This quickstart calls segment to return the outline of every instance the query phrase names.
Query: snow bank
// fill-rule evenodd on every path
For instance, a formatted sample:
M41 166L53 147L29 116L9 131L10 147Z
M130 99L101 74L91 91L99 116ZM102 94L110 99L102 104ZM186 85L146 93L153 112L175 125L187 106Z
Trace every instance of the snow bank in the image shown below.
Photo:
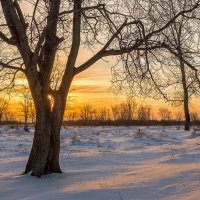
M7 200L91 200L156 200L160 199L165 200L200 200L200 139L198 130L187 132L183 131L182 127L179 131L178 127L63 127L62 130L61 166L64 172L62 175L51 175L43 177L41 179L33 177L29 175L23 176L20 175L24 168L30 151L34 130L32 127L30 133L25 133L22 127L14 127L4 126L0 128L0 200Z

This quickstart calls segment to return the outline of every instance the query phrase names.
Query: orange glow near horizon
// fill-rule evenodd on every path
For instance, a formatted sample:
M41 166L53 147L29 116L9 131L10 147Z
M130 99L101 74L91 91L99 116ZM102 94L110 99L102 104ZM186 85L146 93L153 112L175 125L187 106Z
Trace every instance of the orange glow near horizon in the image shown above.
M105 59L110 62L99 61L93 66L89 69L76 76L73 81L69 95L70 103L70 110L75 110L75 111L79 110L81 106L87 104L91 104L95 108L105 107L109 108L113 105L118 104L122 102L127 100L127 96L124 94L118 95L116 96L111 89L111 83L112 77L111 72L111 68L114 62L114 58L110 57ZM153 112L155 117L159 116L157 115L158 111L160 107L165 107L172 111L173 113L179 110L183 110L182 107L173 107L166 103L162 100L156 101L157 100L141 99L136 98L137 103L144 105L146 104L151 106ZM85 48L81 46L79 53L77 61L76 66L80 66L96 52L92 52ZM14 113L20 113L20 102L19 95L12 95L9 106L9 110ZM199 111L200 103L200 99L193 99L190 105L190 111ZM33 12L33 7L29 4L22 4L22 9L27 15L29 12ZM66 63L67 56L63 51L58 53L59 60L62 64ZM23 78L17 79L17 84L26 85L27 81ZM92 50L98 51L99 46L97 46Z
M125 94L121 94L116 96L111 89L112 83L111 84L112 77L111 72L112 60L111 62L107 63L108 62L101 61L97 62L94 66L88 69L75 77L72 84L69 95L69 110L79 112L80 108L86 104L90 104L96 109L104 107L109 108L113 105L118 104L127 100L127 96ZM183 110L181 106L177 107L173 107L166 103L162 100L157 101L152 99L141 99L135 98L138 105L147 105L151 106L154 118L158 118L158 112L160 107L165 107L169 109L173 113ZM10 102L9 110L19 116L20 110L20 100L18 95L13 95ZM194 99L190 105L190 110L198 112L199 110L200 102L198 99ZM28 84L26 80L22 78L16 80L18 84L24 85ZM86 56L79 56L82 57L78 60L78 64L83 63L85 58L90 56L86 51ZM61 54L60 60L63 64L66 58L63 58L67 55Z
M124 94L118 95L116 96L111 89L111 81L112 77L111 72L111 67L103 62L99 62L94 66L75 77L72 84L69 96L70 101L69 102L69 110L79 112L81 106L86 104L90 104L96 109L104 107L109 108L113 105L118 104L127 100L127 96ZM183 110L181 106L177 107L173 107L166 103L162 100L157 101L152 99L140 99L136 98L136 99L138 105L147 105L151 106L154 118L158 118L158 112L160 107L165 107L169 109L173 113ZM21 119L20 110L20 101L18 96L13 96L10 102L9 110L14 113ZM199 111L200 102L197 98L190 103L190 111ZM23 85L27 83L25 79L21 79L17 82Z

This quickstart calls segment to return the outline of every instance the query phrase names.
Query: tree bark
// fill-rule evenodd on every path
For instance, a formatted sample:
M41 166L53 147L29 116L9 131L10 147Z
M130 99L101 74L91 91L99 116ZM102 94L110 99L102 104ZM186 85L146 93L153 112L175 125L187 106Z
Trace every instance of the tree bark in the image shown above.
M60 146L60 133L62 122L64 111L65 103L63 106L63 103L61 99L61 96L57 94L57 95L54 96L54 104L52 112L51 121L50 143L50 145L47 163L47 173L62 173L59 162Z
M68 81L66 86L65 91L55 91L51 94L43 88L41 83L38 78L37 82L33 80L29 82L35 106L36 114L36 121L34 137L31 152L27 163L26 168L24 173L26 174L30 172L34 176L40 177L47 174L54 173L60 173L62 172L60 168L59 160L60 148L60 132L64 113L67 95L68 94L72 79L72 71L69 77L68 76ZM50 100L49 95L53 98L53 102Z
M36 123L33 143L31 151L27 165L24 173L26 174L32 171L32 175L40 177L40 176L52 173L62 173L59 162L60 144L60 133L61 127L64 111L63 105L62 105L60 96L57 96L54 103L53 110L50 110L49 107L50 106L48 101L42 105L40 110L36 110Z
M48 102L46 99L46 102L42 102L41 107L36 109L36 121L35 130L32 148L31 151L28 162L26 167L25 172L26 173L32 172L32 175L40 177L42 175L46 174L46 169L47 159L49 151L50 136L51 124L51 114L49 108Z
M185 122L185 129L186 131L190 131L190 118L189 105L188 92L186 80L185 71L185 66L182 60L180 60L180 64L182 79L183 92L184 100L184 106Z

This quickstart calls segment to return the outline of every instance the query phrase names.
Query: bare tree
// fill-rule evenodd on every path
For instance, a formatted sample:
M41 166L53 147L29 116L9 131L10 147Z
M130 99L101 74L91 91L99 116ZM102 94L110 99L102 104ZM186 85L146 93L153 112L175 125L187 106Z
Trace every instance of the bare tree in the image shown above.
M183 113L180 111L179 111L174 114L175 118L175 120L179 122L180 123L183 119Z
M142 105L138 108L138 117L137 115L138 120L145 121L151 120L152 114L152 110L150 106L146 106Z
M6 121L16 121L17 119L14 113L10 111L6 111L5 113L5 117L4 115Z
M85 104L87 105L83 105L80 110L80 116L81 120L88 121L88 120L92 120L93 119L94 111L93 107L89 104Z
M113 69L114 78L113 83L122 91L124 90L124 86L130 88L132 95L152 97L156 99L164 98L165 100L174 104L181 103L183 105L185 116L185 130L190 130L189 98L195 94L199 94L200 83L198 66L200 66L199 59L200 52L199 51L199 21L195 21L199 18L197 11L188 15L183 15L175 19L173 24L172 22L167 29L164 29L158 37L161 45L159 49L152 48L151 50L138 51L137 53L131 53L122 57L123 63L125 70ZM187 8L191 2L184 0L176 0L174 1L164 1L160 4L157 4L155 0L153 3L152 10L153 12L149 13L149 17L155 20L158 26L175 17L180 10ZM143 33L144 35L146 31L144 27ZM144 58L142 60L137 58ZM159 13L155 12L159 10Z
M129 121L134 119L136 112L137 105L135 101L133 100L126 100L128 101L124 102L121 103L111 107L113 118L115 120L129 120Z
M160 116L161 120L166 121L168 121L172 119L172 115L171 111L170 111L166 108L161 107L159 110L159 112L158 112Z
M21 109L24 120L24 123L27 127L27 124L29 116L29 111L31 99L30 92L28 91L24 91L22 95L21 93L21 102L20 100Z
M112 115L114 120L119 120L120 118L120 109L119 105L113 105L115 106L111 106Z
M34 105L32 100L31 99L29 106L29 116L31 120L32 123L35 123L36 116L35 109Z
M170 63L174 63L175 66L179 66L181 76L180 79L180 83L182 86L182 93L180 102L183 103L185 118L185 130L190 130L190 121L189 102L189 98L194 94L199 92L199 89L197 89L196 84L198 81L197 75L193 69L187 70L188 64L193 68L197 65L199 65L194 58L198 56L200 52L198 51L199 47L198 46L199 28L195 25L194 21L191 21L188 17L182 16L180 18L175 20L175 22L169 26L169 29L164 31L165 43L176 58L177 59L170 59L169 65L173 65ZM183 2L179 2L174 6L170 8L171 12L171 16L175 16L176 10L187 5L187 1L183 0ZM179 85L179 79L173 84ZM189 60L189 63L184 62L185 60ZM175 75L176 80L179 76Z
M0 97L0 123L4 117L5 118L8 107L9 101L10 100L4 97Z
M104 107L103 108L97 109L95 113L95 118L96 120L105 121L110 120L110 110L108 108Z
M67 120L70 121L75 121L76 118L77 120L77 113L74 111L70 111L72 112L68 112L67 115Z
M199 121L200 117L199 119L199 113L194 111L190 113L191 119L191 121L195 122L193 121Z
M165 29L176 19L184 14L191 13L199 7L200 1L191 0L190 4L184 9L180 10L175 16L159 27L154 21L160 19L144 19L150 11L151 6L151 1L134 1L136 7L130 12L135 12L135 16L130 15L129 7L124 6L124 1L100 1L75 0L71 1L55 0L48 1L38 0L33 1L1 0L1 20L0 29L1 55L0 64L1 68L7 71L6 73L12 76L11 81L15 79L17 71L23 73L27 79L34 103L36 112L36 123L33 144L25 172L26 173L32 172L32 175L37 176L52 173L61 173L59 161L60 143L60 131L64 113L66 101L72 80L75 76L93 65L101 59L110 56L116 56L125 55L133 51L146 50L159 47L160 45L151 41L157 40L159 33ZM63 75L59 86L55 89L51 88L51 76L56 56L62 50L67 53L67 59L66 64L63 68ZM78 55L83 46L94 51L94 55L79 66L77 64ZM24 12L21 8L23 2L34 9ZM143 12L142 16L138 15ZM141 5L144 5L142 9Z
M129 121L134 119L134 116L136 112L136 109L137 105L135 101L133 100L129 100L125 103L121 103L120 106L120 111L121 119L125 120L129 120Z

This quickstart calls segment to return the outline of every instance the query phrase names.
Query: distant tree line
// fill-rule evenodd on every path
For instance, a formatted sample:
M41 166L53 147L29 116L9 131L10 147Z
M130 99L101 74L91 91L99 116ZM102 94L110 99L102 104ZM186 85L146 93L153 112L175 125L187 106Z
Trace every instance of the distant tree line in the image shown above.
M173 121L180 122L184 120L184 113L181 111L172 111L168 108L161 106L157 112L157 113L153 111L153 109L150 105L138 104L133 100L129 100L131 101L122 102L118 104L114 105L113 104L110 108L106 107L99 108L95 108L90 104L85 104L75 111L66 110L65 121L71 122L76 121L86 121L84 122L93 121L119 121L117 122L124 121L142 121L140 122L149 121L162 121L171 122ZM195 112L191 112L191 121L196 122L200 120L200 118L199 113L194 111ZM154 116L156 115L157 117Z
M161 106L158 111L154 111L151 105L138 104L135 100L127 100L127 101L116 104L109 107L105 107L94 108L91 103L85 104L80 107L76 109L70 109L70 105L66 106L65 115L64 121L70 122L79 121L85 122L94 121L106 122L107 121L115 121L119 122L126 121L140 121L141 123L147 121L163 121L168 122L173 124L172 121L180 122L184 120L184 112L180 111L173 111L167 107ZM9 105L11 100L5 96L0 97L0 122L11 121L18 121L22 122L26 125L31 123L35 123L36 118L35 111L33 103L29 90L23 89L24 93L19 92L18 98L20 102L19 107L13 111L11 110ZM200 114L196 111L192 111L194 112L190 112L191 120L192 122L196 122L200 121Z

